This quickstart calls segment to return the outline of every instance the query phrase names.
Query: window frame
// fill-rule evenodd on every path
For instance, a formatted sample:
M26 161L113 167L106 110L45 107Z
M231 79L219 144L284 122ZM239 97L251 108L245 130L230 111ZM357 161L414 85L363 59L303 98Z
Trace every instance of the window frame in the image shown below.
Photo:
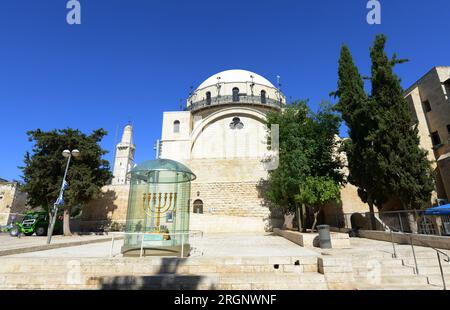
M431 104L429 100L426 100L422 102L424 109L425 113L428 113L432 111L432 109Z
M239 88L235 87L232 90L232 101L235 102L240 102L240 92Z
M438 131L434 131L436 132L432 132L430 135L432 142L434 148L435 146L435 148L440 146L441 144L442 146L442 141L441 139ZM434 139L438 138L437 139L437 140ZM437 142L439 143L436 143Z
M173 133L180 133L180 128L181 122L179 120L175 120L173 123Z
M212 99L211 92L209 91L207 92L206 93L206 105L211 105L212 101Z
M263 104L267 104L267 92L265 90L261 90L260 96L261 100L262 105Z

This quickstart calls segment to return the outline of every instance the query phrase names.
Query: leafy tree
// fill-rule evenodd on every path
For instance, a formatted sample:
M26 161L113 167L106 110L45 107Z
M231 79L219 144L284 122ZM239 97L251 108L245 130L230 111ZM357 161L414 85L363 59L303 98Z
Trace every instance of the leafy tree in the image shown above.
M70 215L80 210L82 206L101 193L101 189L112 177L108 161L101 159L107 152L100 147L99 143L107 133L104 129L95 130L91 135L87 135L77 130L69 129L55 130L46 132L39 129L27 133L30 142L34 142L32 153L26 152L24 162L26 166L22 168L24 184L21 191L28 193L28 204L35 207L41 207L50 213L59 193L67 161L62 155L63 150L67 149L71 150L76 149L80 150L80 157L72 158L68 172L67 181L69 185L64 194L64 235L70 235Z
M289 105L281 111L269 113L267 117L268 128L273 124L279 124L279 164L278 169L269 172L267 197L274 205L282 208L286 211L298 211L298 215L303 214L305 210L303 202L297 199L299 189L308 177L327 177L337 184L342 182L343 178L340 172L341 164L333 154L336 147L336 137L340 123L339 117L333 113L329 104L322 104L320 110L315 114L310 111L305 101L298 101ZM304 227L299 220L299 228Z
M295 197L298 202L302 204L310 206L313 210L314 217L314 221L311 229L314 231L317 222L317 218L321 211L324 205L331 202L336 202L340 200L340 188L339 183L335 180L329 177L317 177L308 176L304 182L300 185L300 189L299 193Z

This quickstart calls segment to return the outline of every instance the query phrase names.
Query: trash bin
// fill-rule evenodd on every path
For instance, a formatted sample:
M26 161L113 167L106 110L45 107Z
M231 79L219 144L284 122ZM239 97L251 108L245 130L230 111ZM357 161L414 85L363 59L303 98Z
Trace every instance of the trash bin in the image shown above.
M328 249L332 248L330 230L330 226L328 225L320 225L318 226L317 227L319 235L320 247L320 248L324 249Z

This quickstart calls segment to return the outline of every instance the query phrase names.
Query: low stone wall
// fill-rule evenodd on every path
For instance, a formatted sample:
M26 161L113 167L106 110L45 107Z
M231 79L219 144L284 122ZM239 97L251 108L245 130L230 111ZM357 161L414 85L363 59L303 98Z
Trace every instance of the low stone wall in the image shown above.
M190 221L189 230L198 230L207 233L225 233L238 232L242 233L255 232L266 232L271 230L274 223L270 220L260 217L247 217L233 216L219 215L197 214L190 214Z
M295 231L283 230L275 228L274 233L287 239L303 247L319 247L319 240L318 233L302 233ZM350 248L350 242L348 234L341 233L331 232L331 243L333 248Z
M450 250L450 237L429 235L422 235L417 234L413 235L414 245L421 246L426 246L426 245L437 248ZM358 235L362 238L391 242L391 232L382 231L359 230ZM406 235L401 233L397 233L393 232L393 238L394 242L402 244L410 244L410 235Z

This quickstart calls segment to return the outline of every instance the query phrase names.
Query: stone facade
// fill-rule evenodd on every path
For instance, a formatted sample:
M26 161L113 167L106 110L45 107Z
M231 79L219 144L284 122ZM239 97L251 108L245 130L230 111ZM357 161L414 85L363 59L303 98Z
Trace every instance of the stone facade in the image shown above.
M0 225L5 225L9 224L12 220L13 215L22 214L26 211L26 194L19 192L19 184L16 182L12 182L0 181Z
M201 84L187 99L187 111L164 112L159 158L170 159L183 163L197 175L191 186L191 218L190 229L208 232L237 232L266 231L283 225L283 216L279 210L271 209L269 204L264 198L265 186L268 174L267 167L263 161L273 154L268 151L267 140L266 116L268 112L282 109L286 101L281 91L266 79L254 73L242 70L229 70L214 75ZM101 220L106 223L125 221L129 187L123 186L126 173L123 167L118 166L121 162L132 163L134 152L134 145L132 145L131 129L127 126L116 154L114 174L115 180L112 186L104 187L105 196L91 203L83 214L83 219L87 221ZM361 202L354 187L349 185L342 190L342 205L326 207L321 220L333 224L343 212L367 212L369 207ZM120 150L122 145L130 146L125 151Z
M405 96L409 103L411 112L414 118L418 123L419 134L422 148L429 152L429 159L433 162L433 166L437 181L437 193L438 197L450 200L450 67L436 67L431 70L415 83L405 92Z
M125 223L128 206L128 201L130 186L129 184L125 184L121 185L109 185L102 188L102 196L91 201L88 205L83 208L80 220L76 221L74 224L75 229L84 230L97 230L108 229L112 226L118 226L118 228Z

